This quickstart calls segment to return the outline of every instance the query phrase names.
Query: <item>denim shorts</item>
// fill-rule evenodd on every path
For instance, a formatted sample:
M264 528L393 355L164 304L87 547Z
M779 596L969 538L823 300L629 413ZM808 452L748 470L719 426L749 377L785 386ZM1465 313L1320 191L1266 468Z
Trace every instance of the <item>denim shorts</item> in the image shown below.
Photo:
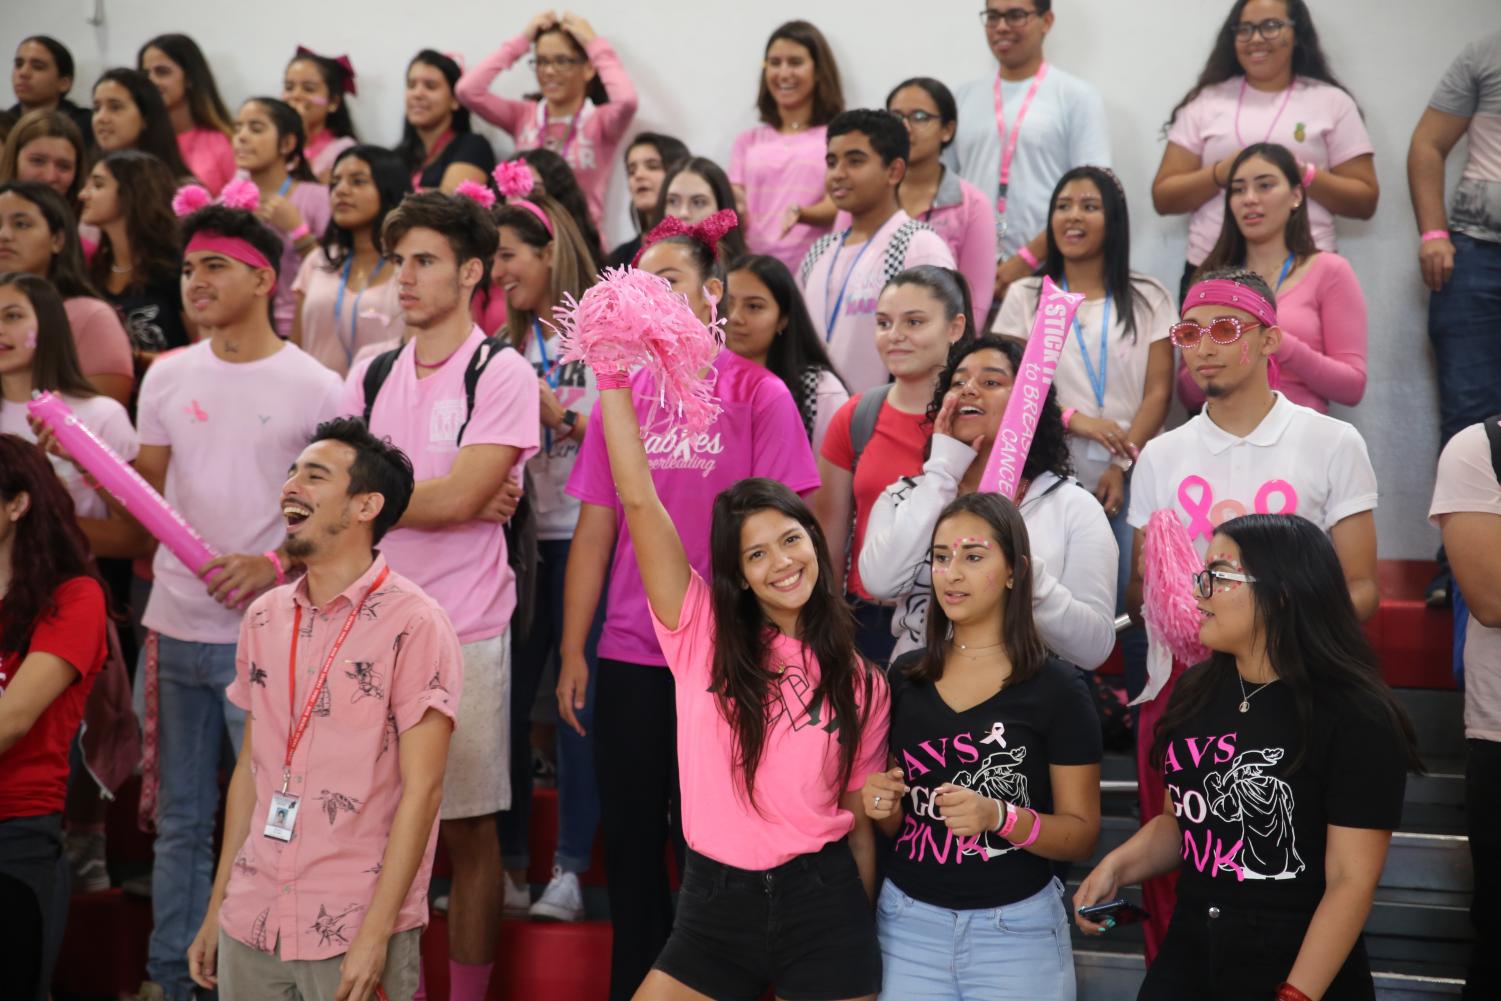
M881 986L881 958L872 910L846 839L768 870L745 870L725 865L689 849L672 934L654 966L683 984L718 1001L756 1001L770 986L784 1001L833 1001L875 993Z

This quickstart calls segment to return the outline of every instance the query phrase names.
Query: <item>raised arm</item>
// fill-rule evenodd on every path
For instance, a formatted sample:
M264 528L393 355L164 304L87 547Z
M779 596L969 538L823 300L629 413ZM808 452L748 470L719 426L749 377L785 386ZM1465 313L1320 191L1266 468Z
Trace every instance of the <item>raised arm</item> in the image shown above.
M618 141L629 127L638 106L637 93L617 53L608 41L596 35L591 25L583 17L569 13L564 15L562 25L582 46L595 68L609 100L595 110L603 132L608 140Z
M640 428L631 393L624 376L600 377L600 406L604 437L616 491L625 514L647 598L655 617L670 630L677 628L692 569L674 523L657 495L640 435Z
M503 43L499 49L464 73L456 85L454 92L458 101L485 120L503 129L514 136L521 128L532 109L531 102L502 97L490 92L491 85L500 74L513 66L530 48L540 22L546 17L549 24L556 23L555 15L548 12L536 17L523 32Z
M1102 508L1092 502L1087 510L1080 504L1065 526L1066 561L1061 573L1055 576L1040 558L1033 561L1033 610L1037 628L1045 644L1061 657L1089 671L1101 665L1115 646L1114 609L1119 550ZM1060 489L1075 489L1071 484Z

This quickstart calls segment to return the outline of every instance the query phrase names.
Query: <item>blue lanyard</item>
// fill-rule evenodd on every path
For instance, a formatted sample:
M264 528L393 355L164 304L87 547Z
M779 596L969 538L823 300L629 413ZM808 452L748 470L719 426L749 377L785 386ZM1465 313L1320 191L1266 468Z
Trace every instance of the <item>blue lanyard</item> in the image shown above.
M285 197L288 193L293 183L293 179L289 174L281 184L277 192L277 197Z
M874 236L867 239L858 252L845 276L837 297L831 310L828 303L828 288L834 280L840 255L850 233L847 229L842 235L832 262L829 274L829 285L825 288L826 332L826 343L830 342L840 312L842 308L848 285L852 278L864 253L874 241Z
M1107 291L1104 303L1100 335L1099 366L1098 371L1091 361L1084 339L1081 325L1076 312L1073 323L1082 359L1098 406L1104 410L1108 360L1108 341L1111 322L1111 297ZM1066 278L1059 283L1065 292L1069 291Z
M384 258L380 257L375 267L367 279L365 286L356 295L354 302L350 328L350 336L347 343L343 342L339 329L342 317L342 308L352 267L353 255L351 254L346 260L341 270L335 306L335 334L346 352L346 365L352 364L352 359L358 344L358 327L361 301L364 294L374 282L384 266Z
M1282 266L1274 291L1280 291L1283 284L1292 269L1295 259L1294 254L1289 253Z
M532 322L534 339L539 353L543 377L549 387L556 391L560 383L561 365L553 365L547 352L542 324L539 319L534 318ZM544 452L550 454L552 450L552 430L544 427Z

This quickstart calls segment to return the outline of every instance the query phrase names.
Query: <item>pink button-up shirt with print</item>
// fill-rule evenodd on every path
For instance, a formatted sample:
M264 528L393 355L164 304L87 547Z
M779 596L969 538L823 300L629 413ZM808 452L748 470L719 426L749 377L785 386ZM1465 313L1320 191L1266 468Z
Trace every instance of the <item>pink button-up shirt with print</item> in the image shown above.
M322 608L311 606L305 580L270 591L251 604L241 626L235 680L227 687L228 700L249 712L253 727L251 762L257 797L245 843L236 857L219 918L223 933L264 952L279 950L282 960L319 960L343 954L355 937L373 895L402 789L398 748L401 734L421 720L429 708L455 719L462 685L462 659L456 632L442 609L409 580L393 572L368 596L332 665L292 759L288 792L301 797L292 840L285 843L263 835L272 794L281 790L286 746L317 676L349 614L387 567L379 554L367 572ZM427 925L427 895L437 835L436 823L393 929L394 933ZM289 659L294 620L299 605L302 612L294 691L289 699Z

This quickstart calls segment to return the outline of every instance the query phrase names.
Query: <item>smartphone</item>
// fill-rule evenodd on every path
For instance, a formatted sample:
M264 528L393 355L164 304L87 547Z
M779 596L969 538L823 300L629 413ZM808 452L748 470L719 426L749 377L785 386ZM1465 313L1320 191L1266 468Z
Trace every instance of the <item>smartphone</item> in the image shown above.
M1078 915L1089 921L1099 923L1108 918L1114 918L1117 926L1137 923L1147 920L1150 916L1148 911L1131 903L1124 898L1118 898L1114 900L1085 907L1078 909Z

